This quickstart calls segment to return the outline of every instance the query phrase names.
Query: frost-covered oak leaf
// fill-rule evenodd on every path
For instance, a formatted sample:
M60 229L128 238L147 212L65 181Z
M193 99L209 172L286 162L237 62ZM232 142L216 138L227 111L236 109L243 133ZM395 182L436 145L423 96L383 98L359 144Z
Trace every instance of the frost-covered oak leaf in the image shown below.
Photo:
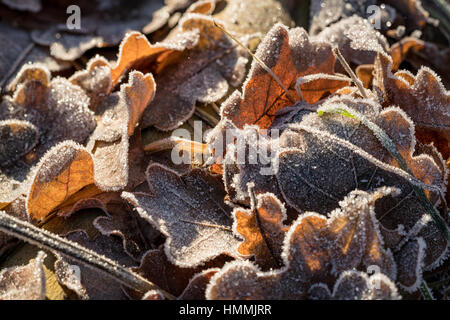
M4 167L13 163L21 157L31 151L36 145L39 139L39 133L37 128L30 122L21 120L4 120L0 122L0 166Z
M385 249L383 240L375 213L375 203L378 199L391 194L396 195L396 190L389 188L382 187L369 194L363 191L352 191L343 201L339 203L341 208L331 212L329 216L327 240L329 239L331 248L330 252L332 267L332 272L338 274L346 270L350 270L356 266L364 265L366 269L376 265L383 274L387 275L390 279L395 280L397 272L396 265L391 251Z
M40 251L35 259L27 264L28 265L7 268L0 270L0 300L44 300L46 295L46 280L44 270L43 262L47 255L42 251Z
M310 6L310 24L309 31L311 35L315 35L322 31L331 24L339 22L342 19L355 15L365 18L368 16L368 7L376 4L376 0L312 0Z
M211 103L223 99L230 89L236 87L242 83L246 72L247 52L233 42L216 27L212 18L197 14L187 14L180 20L178 29L174 31L173 36L180 37L184 34L191 34L195 32L199 34L197 42L194 46L177 57L170 58L160 57L161 62L156 65L155 77L158 87L155 98L150 104L143 117L143 127L147 127L152 125L161 130L169 130L177 127L193 115L196 102ZM240 40L247 44L248 36L240 36Z
M37 65L25 65L10 85L15 91L12 97L4 96L0 109L0 117L2 138L0 146L5 149L2 153L2 160L0 164L0 203L9 203L19 196L27 191L36 165L39 160L51 147L65 140L72 140L79 143L84 143L96 126L94 115L89 109L89 98L80 87L63 78L50 79L50 73L45 67Z
M423 238L419 237L413 239L402 245L401 249L394 253L394 257L397 263L398 269L398 283L401 288L408 292L412 292L417 291L422 284L423 276L422 278L424 263L424 257L426 253L426 244Z
M121 198L119 192L111 192L100 194L92 198L79 201L72 209L72 211L76 210L89 208L100 208L108 215L98 217L92 222L97 230L104 235L109 236L116 236L122 239L124 249L127 254L138 262L141 258L151 247L151 243L161 234L153 228L150 224L139 216L125 200Z
M395 187L401 191L401 197L385 197L378 202L377 217L386 228L394 231L401 223L408 232L422 217L426 211L413 190L413 184L424 188L432 203L438 204L439 193L445 192L445 183L446 171L442 164L436 163L437 159L426 153L415 154L414 124L400 108L386 108L381 111L381 106L369 100L340 97L325 102L322 108L338 108L357 111L382 129L391 139L413 173L414 177L401 170L395 159L391 155L381 144L372 132L358 121L344 116L331 114L320 116L314 113L304 117L300 123L290 125L296 129L284 131L280 139L279 168L277 176L280 188L287 202L299 210L317 210L329 205L330 209L337 206L336 200L342 199L346 192L356 189L368 190L382 185ZM441 236L433 223L422 225L424 241L434 244L429 246L426 265L442 259L447 246L445 239ZM298 182L293 181L293 176L304 183L298 188Z
M231 208L224 203L225 192L221 181L199 169L195 169L185 175L181 175L163 166L156 164L151 164L147 170L147 180L150 187L150 194L136 192L132 193L125 192L121 195L134 206L141 217L147 220L166 236L165 251L170 261L182 267L191 267L199 265L221 254L237 255L236 249L238 242L231 229L232 223Z
M333 93L338 89L348 85L348 81L331 80L327 75L334 75L335 59L330 44L309 38L307 32L301 28L294 28L290 29L280 24L275 24L258 47L256 55L260 60L264 62L279 79L283 85L289 92L290 98L277 81L254 60L247 79L242 88L242 93L236 91L222 104L221 111L222 118L228 118L240 129L246 124L251 125L255 124L264 129L270 127L277 111L293 104L300 99L295 89L298 77L316 75L313 87L307 83L300 85L302 92L302 98L309 103L313 103L317 101L327 92Z
M282 246L288 227L283 223L287 217L285 208L275 195L268 193L258 195L256 198L257 203L255 208L247 209L237 208L233 210L234 222L233 228L236 233L244 239L238 248L239 254L247 257L254 256L256 264L263 270L280 267Z
M445 191L446 169L427 153L415 154L414 126L411 120L401 109L392 107L381 110L380 106L369 100L341 97L331 99L323 104L322 108L340 108L358 112L377 125L389 136L413 173L414 177L400 169L396 161L377 139L371 131L357 120L343 116L330 114L321 116L315 113L304 116L301 122L294 124L281 135L280 142L281 149L277 158L279 168L277 177L280 188L287 203L299 210L320 210L327 207L331 209L337 206L337 202L353 189L369 190L383 185L398 188L401 192L401 197L385 197L378 202L376 210L377 217L385 228L394 230L403 225L407 233L421 220L426 210L414 191L413 185L423 188L429 198L436 206L439 202L439 195ZM446 240L439 232L434 223L422 224L419 233L429 245L425 265L431 265L440 261L444 258L447 246Z
M415 76L407 71L402 70L393 74L391 70L392 66L392 58L387 55L379 54L375 66L375 78L376 86L380 88L384 94L385 103L389 105L396 105L406 112L412 119L420 135L431 135L436 134L450 144L450 92L444 87L440 78L434 71L427 67L421 67Z
M389 52L393 60L392 71L397 71L401 63L405 61L409 63L418 71L422 66L427 66L429 67L442 77L442 81L445 87L448 88L450 84L450 65L446 62L450 61L450 48L441 48L434 43L417 39L419 38L408 36L410 37L405 37L392 45Z
M302 214L291 226L284 240L282 255L284 266L280 269L264 272L259 269L256 265L248 261L237 261L226 264L212 279L207 289L206 295L208 299L308 299L308 292L314 284L319 283L334 284L336 279L333 273L341 273L336 270L336 265L343 264L350 270L360 268L364 260L372 258L369 247L373 247L371 242L360 239L355 235L356 240L352 243L342 239L353 240L348 237L349 230L356 229L355 233L359 236L367 230L371 224L375 224L374 219L374 199L383 195L390 190L380 189L373 193L366 193L362 191L355 191L340 203L342 207L331 213L329 218L319 214L310 212ZM348 255L352 255L356 251L361 253L354 259L349 259ZM386 255L387 253L383 248L379 247L379 255ZM360 213L364 216L357 222L353 223ZM392 266L379 266L380 270L386 268L392 268ZM377 241L381 242L379 234L375 234ZM354 249L348 250L351 245ZM374 263L379 261L370 261Z
M377 202L376 211L377 217L385 229L396 230L401 224L407 233L415 227L420 229L416 234L424 238L428 246L424 265L431 267L441 262L445 256L448 244L433 222L416 225L426 213L426 209L416 195L413 186L423 188L434 205L439 204L439 195L445 191L446 168L439 157L432 156L428 152L416 153L413 123L401 109L390 107L382 110L380 105L370 99L356 99L345 95L327 99L318 106L320 110L348 110L349 113L356 112L377 125L389 136L413 173L414 177L402 170L390 153L379 141L372 131L355 119L341 115L328 113L321 116L315 112L302 112L290 119L292 123L283 131L279 139L271 139L247 140L253 149L258 150L258 143L270 144L272 161L268 165L260 163L254 165L240 164L226 160L233 157L233 144L228 147L225 157L223 175L227 190L233 190L239 197L229 197L233 201L248 197L241 184L250 176L255 183L255 194L271 192L301 213L307 211L326 212L338 207L338 203L351 191L355 189L370 191L377 187L386 186L394 187L402 191L399 197L384 197ZM270 166L275 170L273 175L262 174L261 169ZM245 138L248 128L240 131ZM275 176L276 188L273 182Z
M173 56L195 45L198 40L199 35L195 31L194 33L190 32L182 35L183 37L173 39L172 41L167 41L160 43L152 44L149 42L144 34L137 32L130 32L125 36L120 45L118 56L118 59L115 65L110 66L113 84L117 84L125 73L132 69L138 70L153 64L158 64L164 62L164 59L169 59Z
M238 129L229 119L224 119L207 135L208 148L215 157L217 162L221 164L223 168L222 173L225 186L229 199L233 202L250 206L248 190L248 183L253 183L255 194L270 192L276 195L280 194L276 179L270 167L271 159L277 151L276 146L273 146L273 139L264 135L258 126L250 126L246 125L242 130ZM269 174L261 174L262 168Z

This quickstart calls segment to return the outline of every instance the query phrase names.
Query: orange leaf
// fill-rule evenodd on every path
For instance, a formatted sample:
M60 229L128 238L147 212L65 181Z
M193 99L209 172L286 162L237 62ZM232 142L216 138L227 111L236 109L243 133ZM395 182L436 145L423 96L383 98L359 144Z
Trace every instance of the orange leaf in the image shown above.
M39 220L45 219L48 214L72 195L87 185L94 183L94 162L90 153L82 146L70 141L66 141L52 148L41 160L34 177L30 192L27 199L27 206L29 215L33 218Z

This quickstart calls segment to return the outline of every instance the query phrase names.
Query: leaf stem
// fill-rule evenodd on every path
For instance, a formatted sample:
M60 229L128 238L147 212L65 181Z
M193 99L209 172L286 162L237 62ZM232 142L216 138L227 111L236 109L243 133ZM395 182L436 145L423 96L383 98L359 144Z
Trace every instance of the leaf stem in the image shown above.
M11 216L0 210L0 230L6 233L37 246L49 250L53 250L67 258L72 259L94 270L99 271L125 285L141 292L146 292L150 290L160 290L166 298L171 300L177 298L169 293L159 288L158 286L127 268L118 264L114 261L65 238L59 236L46 230L40 229L30 223Z
M287 96L292 103L295 103L296 101L289 92L288 90L275 73L261 60L248 48L241 42L223 27L221 26L213 19L214 25L218 28L234 41L240 46L247 51L254 60L256 60L259 65L268 73L272 76L272 77L280 86L285 92Z
M364 98L368 98L364 87L361 81L357 77L341 53L338 47L334 47L332 50L336 58L338 59L345 70L350 76L358 88L361 94Z
M426 280L422 280L420 287L420 290L425 301L426 300L435 300L432 294L431 289L430 289L425 281Z
M197 107L196 106L194 113L200 118L205 121L210 125L213 127L215 127L218 123L219 121L213 116L206 111Z

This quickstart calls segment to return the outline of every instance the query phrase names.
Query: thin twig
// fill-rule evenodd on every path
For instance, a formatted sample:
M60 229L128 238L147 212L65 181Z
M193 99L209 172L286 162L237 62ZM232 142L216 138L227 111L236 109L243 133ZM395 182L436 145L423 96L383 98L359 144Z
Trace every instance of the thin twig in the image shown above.
M174 136L172 136L167 138L158 140L150 143L144 146L144 151L148 152L153 153L166 150L170 150L177 146L180 150L187 151L191 153L199 153L207 155L210 153L207 149L207 145L202 143L181 138Z
M216 22L213 18L214 25L218 28L234 41L240 46L248 52L252 58L256 60L261 67L268 73L272 76L272 77L280 86L285 92L287 96L292 103L295 103L296 101L289 92L288 90L278 77L278 76L274 74L272 70L261 60L248 48L241 42L223 27L216 23Z
M229 227L218 225L206 223L193 221L182 219L180 219L180 221L191 224L207 227L221 229L230 232L232 232L232 229Z
M347 62L341 53L338 47L333 47L333 52L336 58L338 59L345 70L349 75L358 88L363 98L368 98L364 87L361 81L361 80L358 79L356 75L348 64Z
M220 109L217 105L216 103L212 102L211 105L214 111L220 116Z
M53 250L67 258L72 259L94 270L99 271L125 285L141 292L147 292L150 290L160 290L167 299L177 299L174 296L158 287L158 286L127 268L118 264L114 261L103 256L76 243L43 229L40 229L28 222L18 219L0 211L0 230L6 233L37 246L49 250Z
M196 106L194 114L198 116L198 117L207 122L210 126L215 127L218 123L220 121L207 112L197 107Z

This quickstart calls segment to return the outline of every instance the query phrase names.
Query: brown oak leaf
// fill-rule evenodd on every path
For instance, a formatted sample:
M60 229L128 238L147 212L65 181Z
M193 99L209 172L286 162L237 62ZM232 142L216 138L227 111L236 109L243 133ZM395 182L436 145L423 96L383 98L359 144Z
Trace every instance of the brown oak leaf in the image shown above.
M405 71L399 71L393 74L391 70L392 64L392 59L387 55L379 54L375 66L375 77L376 85L382 90L385 103L398 106L408 114L414 122L421 136L430 136L437 135L438 139L444 139L449 145L450 141L450 92L446 90L437 74L427 67L421 67L415 76L409 72Z
M47 215L71 196L84 187L91 184L95 183L94 172L94 160L91 153L82 146L70 141L66 141L54 147L47 153L42 158L37 167L35 175L32 180L32 182L27 199L27 209L28 213L33 219L40 220L45 219Z
M221 117L230 119L238 128L242 128L246 124L255 124L264 129L270 127L277 111L293 104L300 98L294 88L299 77L316 74L334 74L335 58L331 50L331 44L309 38L305 30L301 28L294 28L290 29L280 24L275 24L259 46L256 55L260 60L264 62L279 79L283 85L289 92L289 97L282 87L257 61L253 61L249 76L242 89L242 93L235 91L221 106ZM337 87L329 83L330 79L324 78L318 83L316 82L313 90L307 88L308 84L300 85L300 89L306 86L306 90L302 90L302 98L309 103L313 103L320 99L326 92L333 92L342 87L347 85L349 81L340 81Z

